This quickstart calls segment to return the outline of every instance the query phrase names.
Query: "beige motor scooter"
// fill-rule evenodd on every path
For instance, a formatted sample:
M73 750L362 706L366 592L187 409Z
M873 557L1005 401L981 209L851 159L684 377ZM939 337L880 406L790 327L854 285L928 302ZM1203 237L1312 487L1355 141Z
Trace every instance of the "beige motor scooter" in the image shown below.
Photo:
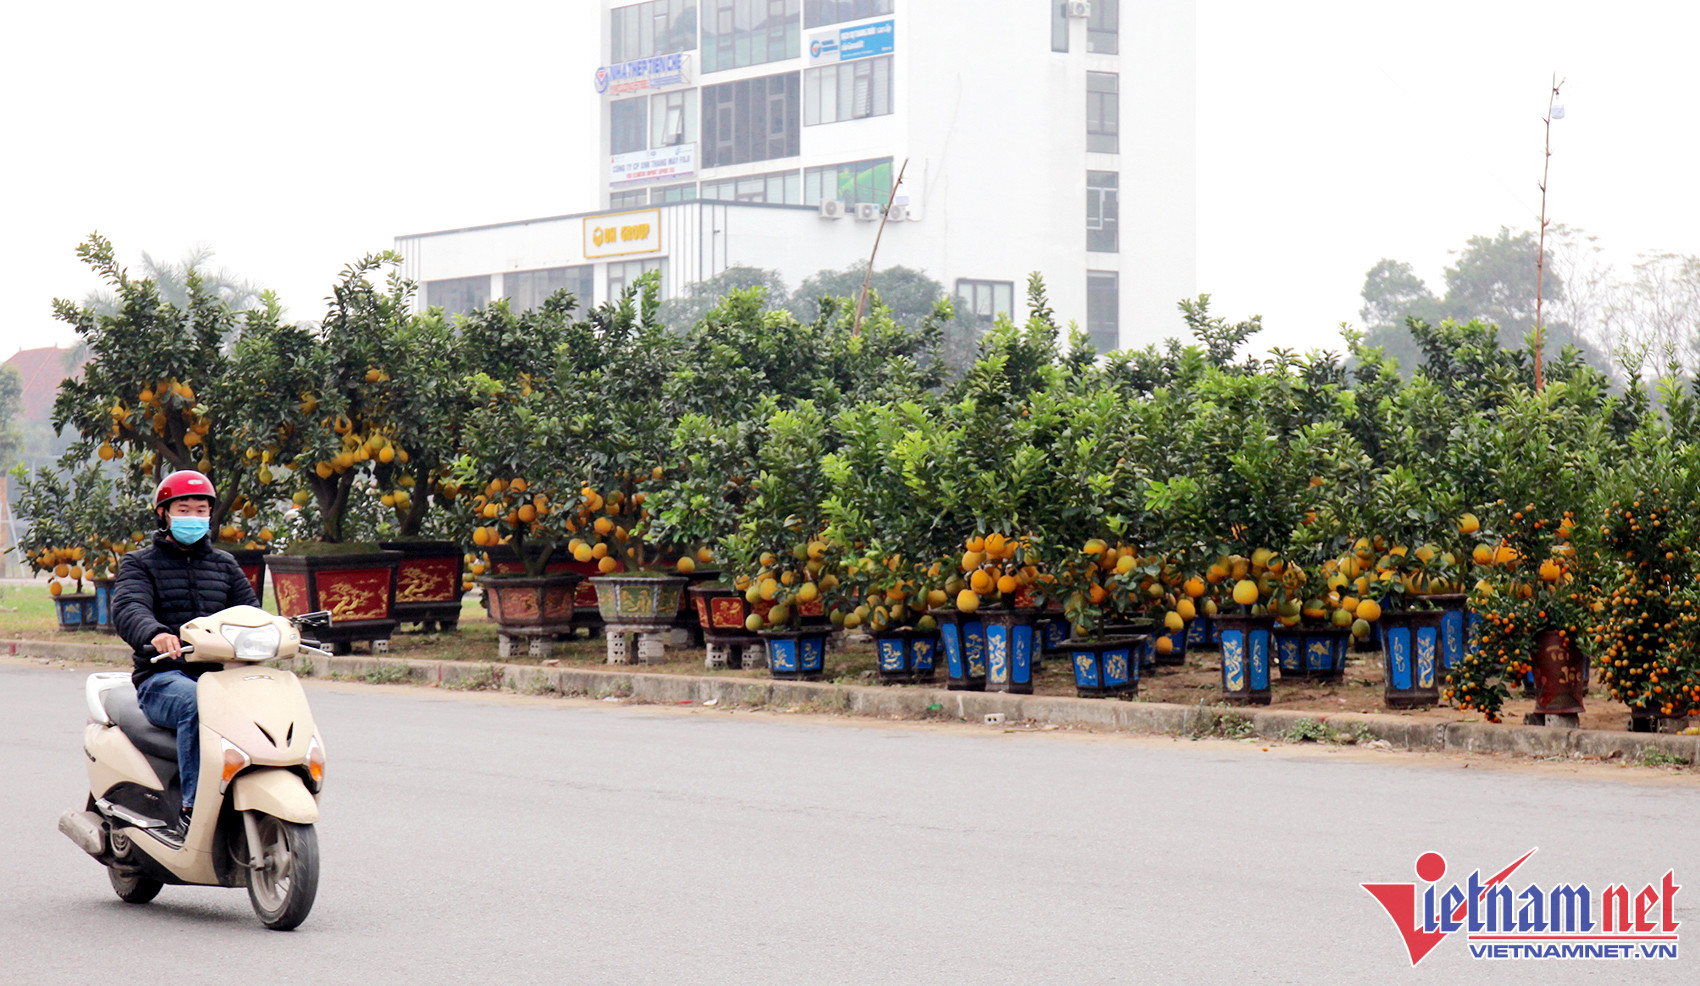
M111 883L121 900L139 904L151 901L165 884L246 887L258 918L271 929L291 930L308 917L316 892L320 870L315 825L325 769L325 748L296 675L264 664L275 659L328 653L302 643L301 635L330 625L328 612L286 619L249 606L238 606L185 623L179 636L196 661L223 663L223 669L202 674L197 681L201 765L191 821L179 840L173 836L182 803L175 731L154 726L141 712L129 672L90 674L85 691L90 719L83 745L91 787L86 809L65 811L57 827L108 869Z

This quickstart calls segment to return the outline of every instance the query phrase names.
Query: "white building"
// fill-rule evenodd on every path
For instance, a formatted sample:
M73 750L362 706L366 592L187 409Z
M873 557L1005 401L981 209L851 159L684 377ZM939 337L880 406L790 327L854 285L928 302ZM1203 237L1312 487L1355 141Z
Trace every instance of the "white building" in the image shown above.
M923 270L984 316L1002 310L1022 319L1025 275L1043 273L1058 317L1086 326L1102 349L1143 344L1174 332L1176 301L1195 293L1194 3L1190 0L602 0L603 66L586 66L566 96L600 103L602 182L582 195L591 212L398 237L409 275L425 285L420 302L462 312L501 295L528 307L563 285L600 304L646 269L659 268L666 297L737 264L775 270L791 285L820 270L867 262L895 178L908 162L880 241L877 268L903 265Z

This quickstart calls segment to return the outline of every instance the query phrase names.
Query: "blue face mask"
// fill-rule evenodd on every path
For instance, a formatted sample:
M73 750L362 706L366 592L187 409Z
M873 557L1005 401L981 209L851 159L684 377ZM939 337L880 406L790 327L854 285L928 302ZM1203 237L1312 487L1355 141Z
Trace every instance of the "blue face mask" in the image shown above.
M170 531L172 536L178 543L186 546L193 545L209 534L210 528L210 519L205 517L175 516L169 518Z

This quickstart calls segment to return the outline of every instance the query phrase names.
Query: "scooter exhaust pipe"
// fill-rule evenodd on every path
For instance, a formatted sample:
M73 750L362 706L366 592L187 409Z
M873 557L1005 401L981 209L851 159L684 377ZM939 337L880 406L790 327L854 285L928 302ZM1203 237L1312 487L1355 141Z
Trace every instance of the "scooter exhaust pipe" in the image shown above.
M98 857L106 851L106 839L105 830L100 817L91 812L72 809L62 813L57 828L88 854Z

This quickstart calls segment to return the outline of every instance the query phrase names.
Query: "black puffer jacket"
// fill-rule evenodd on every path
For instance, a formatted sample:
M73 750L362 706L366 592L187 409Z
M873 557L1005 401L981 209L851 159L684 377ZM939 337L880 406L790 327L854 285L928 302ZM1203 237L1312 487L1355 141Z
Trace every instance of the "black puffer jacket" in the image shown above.
M206 537L186 549L162 532L156 534L152 545L126 556L118 572L113 593L113 620L118 634L135 651L133 681L138 687L149 675L166 670L181 670L193 677L222 666L215 663L170 660L153 663L143 652L160 632L178 634L183 623L237 605L260 605L253 588L231 554L212 547Z

